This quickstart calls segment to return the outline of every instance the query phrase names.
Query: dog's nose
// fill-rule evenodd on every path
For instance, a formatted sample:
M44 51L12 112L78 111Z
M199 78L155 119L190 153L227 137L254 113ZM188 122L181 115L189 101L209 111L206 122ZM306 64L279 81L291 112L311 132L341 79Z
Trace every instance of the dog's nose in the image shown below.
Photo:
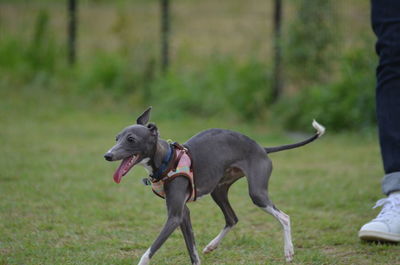
M113 154L109 152L105 154L104 157L107 161L112 161L113 157Z

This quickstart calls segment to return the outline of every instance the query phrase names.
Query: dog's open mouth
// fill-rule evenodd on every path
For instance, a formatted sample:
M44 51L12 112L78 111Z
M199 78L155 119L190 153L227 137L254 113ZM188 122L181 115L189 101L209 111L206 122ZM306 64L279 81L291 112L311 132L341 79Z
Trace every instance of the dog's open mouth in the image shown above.
M139 159L139 155L137 154L130 157L123 159L120 165L115 172L113 177L115 182L119 184L123 176L125 176L130 170L137 162Z

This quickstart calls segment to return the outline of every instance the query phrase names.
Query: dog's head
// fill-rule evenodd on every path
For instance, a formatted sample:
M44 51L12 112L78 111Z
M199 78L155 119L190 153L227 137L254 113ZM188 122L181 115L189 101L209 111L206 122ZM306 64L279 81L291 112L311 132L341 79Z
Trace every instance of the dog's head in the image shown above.
M107 161L113 161L122 160L121 164L114 173L114 181L119 183L124 175L126 175L132 167L140 162L145 158L152 158L154 155L158 139L158 131L156 125L148 122L150 117L151 106L137 118L136 124L123 129L116 137L116 143L104 156Z

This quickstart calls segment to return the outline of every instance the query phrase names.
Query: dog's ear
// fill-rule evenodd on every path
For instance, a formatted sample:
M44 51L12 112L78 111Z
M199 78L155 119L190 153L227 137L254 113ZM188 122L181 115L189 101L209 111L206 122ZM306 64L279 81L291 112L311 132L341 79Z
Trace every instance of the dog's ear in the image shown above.
M146 125L148 123L150 116L150 112L152 108L151 106L146 110L138 117L136 123L142 125Z
M147 127L150 131L152 135L157 136L158 136L158 130L157 126L153 123L149 123L147 126Z

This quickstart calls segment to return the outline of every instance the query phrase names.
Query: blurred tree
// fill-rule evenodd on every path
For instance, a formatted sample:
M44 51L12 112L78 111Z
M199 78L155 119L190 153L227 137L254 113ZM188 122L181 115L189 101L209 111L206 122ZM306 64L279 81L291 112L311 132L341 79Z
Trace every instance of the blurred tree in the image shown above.
M293 83L299 84L310 84L317 83L323 79L327 72L331 69L334 59L335 45L338 38L336 29L337 23L337 15L332 0L297 0L293 2L297 5L296 15L289 28L289 34L286 47L285 56L286 65Z
M75 63L76 57L76 38L77 18L77 14L76 16L77 10L77 1L79 0L68 0L68 60L71 65Z
M50 16L48 10L43 9L38 12L34 25L32 40L29 46L25 48L20 48L18 52L22 55L23 60L26 65L27 76L33 77L40 72L41 74L53 72L56 64L56 60L57 46L54 37L50 28Z
M161 66L164 73L167 69L169 64L169 43L170 23L169 0L160 0L161 8Z
M272 100L275 101L278 99L282 92L282 86L283 88L282 79L281 48L281 35L282 13L282 0L274 0L274 13L273 22L274 31L273 29L274 35L274 50L273 77L274 83L272 89Z

